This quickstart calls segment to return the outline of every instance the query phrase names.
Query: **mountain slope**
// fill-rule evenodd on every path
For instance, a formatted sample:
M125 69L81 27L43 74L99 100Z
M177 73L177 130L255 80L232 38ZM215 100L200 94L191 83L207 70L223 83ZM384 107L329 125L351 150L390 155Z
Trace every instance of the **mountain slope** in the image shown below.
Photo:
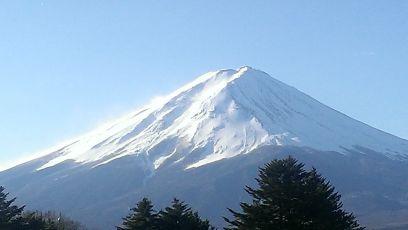
M243 67L237 70L222 70L205 74L166 97L161 98L118 120L46 152L39 158L0 173L0 181L32 208L61 210L89 224L103 229L120 221L120 216L125 214L128 206L143 195L153 196L161 205L169 198L176 195L195 204L200 211L213 219L222 214L226 206L230 207L245 199L245 195L227 197L247 184L252 183L257 167L281 153L290 154L302 157L305 161L323 168L334 159L340 164L334 164L325 174L339 184L339 189L345 192L345 198L351 210L368 217L379 212L385 202L390 209L408 213L406 192L403 188L405 171L391 172L392 168L405 168L408 157L408 141L383 132L357 121L322 104L292 87L288 86L265 73L248 67ZM344 175L367 179L358 183L365 186L353 188L347 180L354 181ZM219 210L210 210L207 206L216 200ZM354 205L364 201L372 204L370 208ZM387 219L385 224L396 220ZM380 186L373 185L374 181Z
M246 67L236 70L224 70L208 73L200 77L195 81L183 87L167 97L148 105L116 122L82 137L63 147L57 151L56 157L40 167L39 170L56 165L67 160L94 166L107 163L112 160L131 154L144 154L145 158L144 166L154 170L166 163L182 162L188 168L201 166L215 161L251 151L262 145L290 145L314 147L323 150L335 150L342 151L342 148L349 148L358 145L377 150L392 158L405 159L408 148L407 142L363 124L325 106L304 94L274 79L265 73Z

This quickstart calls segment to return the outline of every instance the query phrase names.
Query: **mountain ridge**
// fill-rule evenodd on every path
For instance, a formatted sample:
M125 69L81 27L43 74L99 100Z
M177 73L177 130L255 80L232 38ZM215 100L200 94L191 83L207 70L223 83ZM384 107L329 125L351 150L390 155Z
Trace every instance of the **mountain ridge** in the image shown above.
M146 166L154 170L172 157L175 163L183 161L190 162L185 168L193 168L222 159L246 153L266 144L308 146L323 150L339 150L359 145L383 152L389 157L406 160L408 150L408 141L369 126L323 104L293 87L289 86L265 73L247 66L235 70L225 69L204 74L170 94L147 105L103 127L75 139L70 143L49 153L57 156L36 170L55 166L67 160L73 160L78 163L89 164L95 167L130 154L146 154ZM167 144L169 148L160 150L172 154L158 154L156 146ZM392 140L392 143L384 148L376 142L388 145L384 139ZM203 149L206 145L210 146L208 150ZM201 149L201 153L196 153L196 149ZM362 136L357 134L363 130ZM352 130L358 130L354 135ZM188 153L179 155L183 151Z
M118 223L135 201L145 196L152 197L161 208L174 196L184 199L218 226L223 226L220 216L226 216L226 207L239 208L238 203L246 199L243 186L252 184L258 168L272 159L292 155L310 167L315 167L339 189L346 207L357 214L365 224L376 227L403 222L403 218L393 218L393 212L403 216L408 212L408 202L406 194L408 166L408 141L371 127L325 105L298 90L275 79L264 72L247 67L234 70L224 70L209 72L180 88L168 96L158 99L119 119L61 145L51 148L38 158L0 172L0 184L5 186L31 209L62 211L68 215L98 229L108 229ZM377 220L385 213L387 217Z

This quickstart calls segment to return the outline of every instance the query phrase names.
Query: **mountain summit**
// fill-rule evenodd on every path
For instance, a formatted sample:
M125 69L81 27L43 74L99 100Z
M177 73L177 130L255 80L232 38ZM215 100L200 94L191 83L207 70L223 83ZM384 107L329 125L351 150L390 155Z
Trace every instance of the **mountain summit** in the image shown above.
M377 150L392 158L401 159L406 158L408 151L407 141L382 132L350 118L322 104L292 87L286 85L263 72L249 67L243 67L236 70L223 70L206 73L168 96L160 99L113 123L79 138L52 153L54 157L37 169L39 170L52 167L69 160L94 167L131 154L140 155L140 164L153 170L167 164L183 164L187 168L198 167L209 163L241 154L245 154L263 145L284 145L307 146L322 150L331 150L344 152L343 148L350 149L356 146Z
M248 67L243 67L236 70L221 70L207 73L165 97L160 98L128 115L62 145L46 151L39 158L0 172L0 184L6 186L32 209L50 209L63 212L91 226L100 229L110 229L117 224L134 202L144 196L150 197L159 204L165 204L175 196L187 201L218 225L223 226L219 216L225 216L226 207L233 208L246 197L242 187L252 183L259 167L272 159L290 154L305 162L308 167L314 166L324 173L342 193L345 206L362 218L363 223L379 226L404 222L408 213L408 198L406 194L408 167L408 141L386 133L362 123L326 106L307 95L273 78L264 72Z

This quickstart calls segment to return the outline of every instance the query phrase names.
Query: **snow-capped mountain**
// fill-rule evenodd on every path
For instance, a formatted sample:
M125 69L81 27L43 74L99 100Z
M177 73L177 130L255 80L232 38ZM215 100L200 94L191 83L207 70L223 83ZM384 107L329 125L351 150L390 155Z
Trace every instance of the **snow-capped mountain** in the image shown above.
M307 146L322 150L333 150L344 152L341 148L352 148L357 145L379 151L392 158L406 159L408 151L407 142L358 122L320 103L297 90L278 81L267 74L249 67L243 67L237 70L224 70L207 73L168 96L160 99L111 124L77 139L53 153L54 157L50 161L38 168L38 170L54 166L67 160L73 160L78 163L89 164L94 167L131 154L143 155L145 161L141 163L153 170L167 163L183 163L188 168L198 167L209 163L249 152L263 145L284 145Z
M106 219L95 217L95 222L89 221L89 216L96 215L97 210L113 206L122 213L143 194L155 197L159 200L164 197L182 194L193 203L198 199L204 200L210 198L197 195L204 189L202 185L196 185L192 178L202 176L201 181L214 177L217 183L229 173L237 174L235 188L251 182L242 173L250 169L252 173L264 162L274 157L268 153L259 153L269 148L278 155L289 149L307 162L325 167L322 162L335 158L340 164L332 168L347 170L347 159L358 159L366 166L375 158L394 166L394 164L405 164L408 160L408 141L383 132L351 118L322 104L294 88L284 84L265 73L248 67L243 67L236 70L223 70L207 73L169 95L156 100L128 115L64 144L42 153L41 157L0 173L0 183L6 184L13 192L22 197L32 208L50 208L62 210L91 224L97 226ZM176 193L163 195L161 186L176 180L165 189ZM213 192L220 192L214 180L207 183ZM353 190L350 190L350 199L364 196ZM67 196L77 200L78 204L66 203ZM210 171L216 165L223 165L223 170L219 169ZM333 174L330 170L326 173L336 179L339 173ZM108 188L119 187L110 191L110 194L102 194ZM112 216L110 224L118 220L118 215ZM398 201L408 204L406 196ZM113 211L108 209L105 214L110 217ZM77 217L77 213L86 213L87 218L82 218L84 214ZM185 191L195 190L194 196ZM46 204L38 202L42 199L46 199ZM233 199L226 205L232 206ZM230 187L223 188L227 193ZM244 171L236 172L240 167ZM237 161L245 158L245 162Z

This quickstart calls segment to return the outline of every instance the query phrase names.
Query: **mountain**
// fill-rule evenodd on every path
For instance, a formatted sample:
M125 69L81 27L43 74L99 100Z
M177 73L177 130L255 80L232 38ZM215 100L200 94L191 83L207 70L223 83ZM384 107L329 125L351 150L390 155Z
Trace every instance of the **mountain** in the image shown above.
M128 115L64 144L44 152L40 157L9 169L0 173L0 182L27 204L29 208L59 210L97 229L111 229L120 219L137 200L146 195L162 208L174 195L186 200L217 224L222 226L221 215L227 215L226 207L237 207L239 202L248 198L243 191L243 185L252 184L258 167L274 158L291 154L323 172L343 194L343 200L347 208L355 212L362 222L372 227L387 227L408 224L408 182L405 178L408 173L408 141L386 133L362 123L324 105L303 93L273 78L264 72L247 67L236 70L221 70L205 74L166 97L160 98Z

